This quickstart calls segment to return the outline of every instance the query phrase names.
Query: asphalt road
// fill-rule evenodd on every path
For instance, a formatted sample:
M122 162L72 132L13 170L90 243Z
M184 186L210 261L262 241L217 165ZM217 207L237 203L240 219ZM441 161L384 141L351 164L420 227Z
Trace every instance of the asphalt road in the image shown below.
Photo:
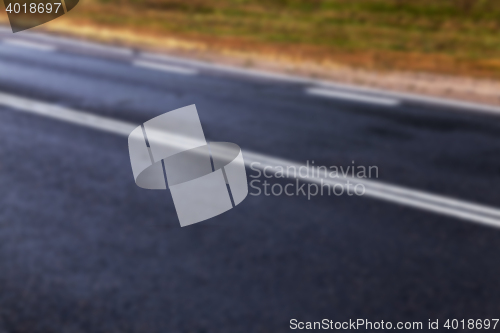
M0 106L0 333L68 332L289 332L291 319L302 321L365 319L373 321L422 321L426 328L428 320L499 318L500 229L373 198L352 196L322 197L249 195L238 207L209 220L181 229L169 191L147 191L136 186L132 177L126 137ZM133 65L139 54L65 44L27 34L14 37L3 32L0 47L0 92L139 124L165 112L195 103L208 140L234 142L249 151L300 162L314 161L316 165L355 165L378 166L380 182L496 207L500 205L500 116L462 107L401 98L391 105L395 97L361 94L337 97L308 94L309 84L221 70L169 63L158 59L146 59L154 64L174 66L169 71ZM17 45L11 41L31 39L32 45ZM363 100L360 96L380 98L380 102Z

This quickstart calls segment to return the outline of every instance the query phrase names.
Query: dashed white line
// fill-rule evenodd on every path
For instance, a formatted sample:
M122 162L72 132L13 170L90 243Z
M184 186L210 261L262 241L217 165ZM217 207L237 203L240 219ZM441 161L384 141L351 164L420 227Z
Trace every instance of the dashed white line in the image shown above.
M338 89L358 93L365 93L379 95L384 97L423 103L445 107L451 107L451 111L461 111L479 113L483 113L500 116L500 107L486 104L456 100L445 98L433 97L417 94L400 92L360 86L298 76L296 75L276 73L266 71L227 65L223 65L197 60L181 58L169 55L140 52L139 56L144 59L164 61L192 66L199 68L209 69L262 78L278 80L284 82L306 84L327 88ZM113 54L129 56L134 54L133 50L126 48L106 45L56 36L52 36L40 33L27 32L25 36L48 41L59 42L64 44L106 52ZM10 32L12 30L7 27L0 27L0 31Z
M129 48L120 47L100 44L81 40L68 38L59 36L55 36L47 35L39 33L29 33L28 36L32 38L49 42L54 43L59 43L65 45L83 49L90 50L112 54L116 55L129 56L133 55L133 51Z
M342 84L329 81L317 81L316 85L324 88L348 90L355 92L374 94L387 97L400 99L414 102L425 103L431 105L443 107L449 107L454 108L449 111L454 111L478 113L488 114L497 116L500 115L500 107L486 104L456 100L446 98L426 96L412 93L399 92L359 86L347 84Z
M207 69L222 71L237 74L268 79L278 80L284 82L313 85L327 89L337 89L357 93L365 93L378 95L384 98L391 98L447 107L456 108L451 111L463 111L496 115L500 115L500 107L491 105L450 99L437 97L433 97L411 93L398 92L354 85L338 83L330 81L315 79L293 75L269 72L261 70L211 63L204 61L180 58L167 55L143 52L139 55L146 59L157 60L189 65Z
M3 39L3 43L10 45L26 48L35 49L41 51L48 52L53 51L57 48L51 45L37 43L24 40L14 39Z
M233 66L225 65L190 59L178 58L178 57L161 54L157 54L142 52L138 55L144 59L160 61L166 61L172 63L187 65L211 70L217 70L237 74L262 78L294 82L292 83L297 83L299 78L289 76L289 75L264 71L252 69L241 68ZM308 82L308 80L304 79L304 83Z
M468 221L496 227L500 227L500 209L422 191L384 183L379 181L346 177L338 179L315 177L303 177L302 181L319 184L323 181L332 184L344 184L348 181L354 184L363 184L366 190L365 195L382 200L449 216ZM0 104L13 109L52 118L71 123L124 136L128 136L138 125L131 123L100 116L81 111L55 105L9 94L0 93ZM267 166L294 166L298 168L304 166L299 163L245 150L244 155L246 165L250 167L252 163L259 163L253 166L263 169Z
M139 67L141 67L160 71L173 73L187 75L194 75L198 73L198 71L193 69L188 68L169 65L156 63L156 62L143 61L141 60L135 60L137 61L133 61L133 65Z
M324 97L358 102L388 106L395 106L400 104L400 101L393 99L365 95L354 93L341 91L337 91L329 89L317 88L306 88L306 93L312 95Z
M364 94L365 93L378 95L382 98L389 98L419 102L458 109L458 111L462 111L500 115L500 107L485 104L455 100L445 98L433 97L410 93L398 92L352 85L337 83L330 81L314 79L286 74L276 73L253 69L236 67L237 66L224 65L197 60L180 58L168 55L143 52L139 56L145 59L155 60L192 66L205 69L222 71L230 73L260 78L278 80L284 82L315 85L327 89L337 89L351 92Z

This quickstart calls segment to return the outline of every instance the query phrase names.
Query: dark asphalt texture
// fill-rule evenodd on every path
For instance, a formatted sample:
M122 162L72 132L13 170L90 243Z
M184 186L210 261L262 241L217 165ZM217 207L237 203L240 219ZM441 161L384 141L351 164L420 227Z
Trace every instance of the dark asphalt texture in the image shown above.
M210 220L181 229L169 192L144 190L134 185L128 153L127 138L0 107L0 333L161 332L289 332L289 319L304 321L366 319L373 321L419 321L498 318L500 311L500 230L368 198L352 197L295 197L249 196L238 207ZM246 149L303 163L314 160L316 165L378 165L380 181L500 207L500 118L411 102L390 108L305 95L303 85L211 72L190 77L133 67L127 61L59 52L46 53L0 44L0 91L57 104L139 124L165 112L191 104L196 104L208 140L233 142Z

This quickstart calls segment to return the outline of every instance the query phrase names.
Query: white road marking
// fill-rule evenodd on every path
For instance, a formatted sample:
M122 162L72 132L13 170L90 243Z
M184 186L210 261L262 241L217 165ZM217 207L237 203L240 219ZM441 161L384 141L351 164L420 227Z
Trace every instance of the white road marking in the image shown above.
M306 91L307 94L331 98L360 102L371 104L375 104L387 106L395 106L401 104L398 100L379 97L370 96L353 93L320 88L307 88Z
M363 184L366 190L365 195L382 200L449 216L468 221L496 227L500 227L500 209L440 195L433 194L418 190L388 184L378 181L354 178L329 178L325 176L324 178L319 177L301 178L302 181L318 184L322 181L329 184L345 184L349 181L354 184ZM127 122L104 117L81 111L55 105L9 94L0 93L0 105L14 109L71 123L124 136L128 136L138 125ZM244 152L245 164L250 167L254 163L260 163L253 166L262 169L267 166L295 166L297 169L303 165L296 162L273 157L245 150Z
M26 35L32 38L49 42L54 43L59 43L65 45L84 49L113 54L116 55L129 56L133 55L133 51L129 48L120 47L107 45L75 39L65 37L48 35L40 33L29 32Z
M316 79L287 74L275 73L266 71L227 65L221 65L204 61L181 58L173 56L144 52L139 53L139 58L165 61L180 64L195 66L201 68L233 73L242 75L275 80L292 83L312 85L355 92L375 94L385 97L453 108L449 111L463 111L477 113L483 113L500 116L500 107L486 104L456 100L446 98L434 97L411 93L407 93L360 86L348 84L338 83L331 81ZM91 49L118 55L130 56L134 54L131 49L106 45L63 37L47 35L42 33L26 32L25 36L37 39L62 43L82 48ZM8 27L2 27L0 31L11 32Z
M432 212L450 216L464 220L496 227L500 227L500 209L440 195L429 193L422 191L389 184L379 181L349 177L335 178L329 177L325 174L318 177L300 178L304 181L320 185L324 184L328 184L332 186L336 184L346 185L348 180L353 187L357 184L363 184L366 190L365 195L371 197ZM297 169L303 165L290 161L245 151L244 153L245 163L249 165L255 162L260 163L260 170L269 165L274 167L281 166L285 171L287 166L293 166ZM268 169L267 173L272 172L272 169Z
M48 52L53 51L57 48L53 47L55 46L43 44L31 42L23 40L15 39L3 39L3 43L16 46L21 47L39 50L39 51L43 51Z
M347 91L376 94L385 97L423 103L445 107L451 107L450 111L463 111L477 113L483 113L500 116L500 107L486 104L456 100L446 98L434 97L411 93L407 93L353 85L337 83L331 81L315 79L287 74L275 73L266 71L227 65L223 65L211 63L204 61L187 59L161 54L157 54L145 52L141 52L139 56L144 59L149 59L165 61L208 69L227 72L249 76L270 79L292 83L296 83L319 86ZM105 45L63 37L47 35L42 33L26 32L25 35L36 39L58 42L87 49L92 49L108 53L119 55L129 56L133 55L132 49ZM11 32L8 27L2 27L0 31Z
M455 108L459 111L463 111L496 115L500 115L500 107L486 104L463 101L437 97L433 97L411 93L392 91L346 84L336 83L332 81L322 80L286 74L276 73L259 70L226 65L215 64L204 61L180 58L173 56L142 52L139 56L147 59L151 59L189 65L207 69L215 70L255 77L270 79L292 83L320 86L325 88L340 89L346 91L375 94L384 97L410 101Z
M199 68L203 68L211 70L216 70L238 74L276 80L288 81L292 80L295 83L297 83L297 78L290 78L288 75L257 70L251 69L247 69L233 66L211 63L197 60L180 58L173 56L166 55L141 52L139 56L142 58L151 60L164 61L185 65L194 66Z
M22 111L63 121L100 130L104 131L128 136L131 131L137 127L136 125L118 120L99 116L89 113L34 100L9 94L0 93L0 105L10 107Z
M198 73L198 71L193 69L188 68L169 65L156 63L157 62L153 62L138 60L137 60L133 62L134 66L146 68L154 70L186 75L194 75Z
M500 116L500 107L491 105L450 99L446 98L426 96L417 94L392 91L346 84L342 84L326 81L319 81L315 84L327 88L349 90L356 92L365 93L377 94L381 96L406 100L408 101L417 102L444 107L449 107L454 108L449 111L456 111L476 113L482 113Z

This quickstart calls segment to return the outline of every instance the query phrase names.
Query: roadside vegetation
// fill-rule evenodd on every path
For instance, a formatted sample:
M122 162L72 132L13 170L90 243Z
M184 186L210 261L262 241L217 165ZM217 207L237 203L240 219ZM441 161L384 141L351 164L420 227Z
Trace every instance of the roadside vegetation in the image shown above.
M288 54L292 57L321 61L330 61L367 68L415 70L500 78L500 0L81 0L79 7L72 15L77 18L103 26L132 29L146 34L167 35L204 41L215 47Z

